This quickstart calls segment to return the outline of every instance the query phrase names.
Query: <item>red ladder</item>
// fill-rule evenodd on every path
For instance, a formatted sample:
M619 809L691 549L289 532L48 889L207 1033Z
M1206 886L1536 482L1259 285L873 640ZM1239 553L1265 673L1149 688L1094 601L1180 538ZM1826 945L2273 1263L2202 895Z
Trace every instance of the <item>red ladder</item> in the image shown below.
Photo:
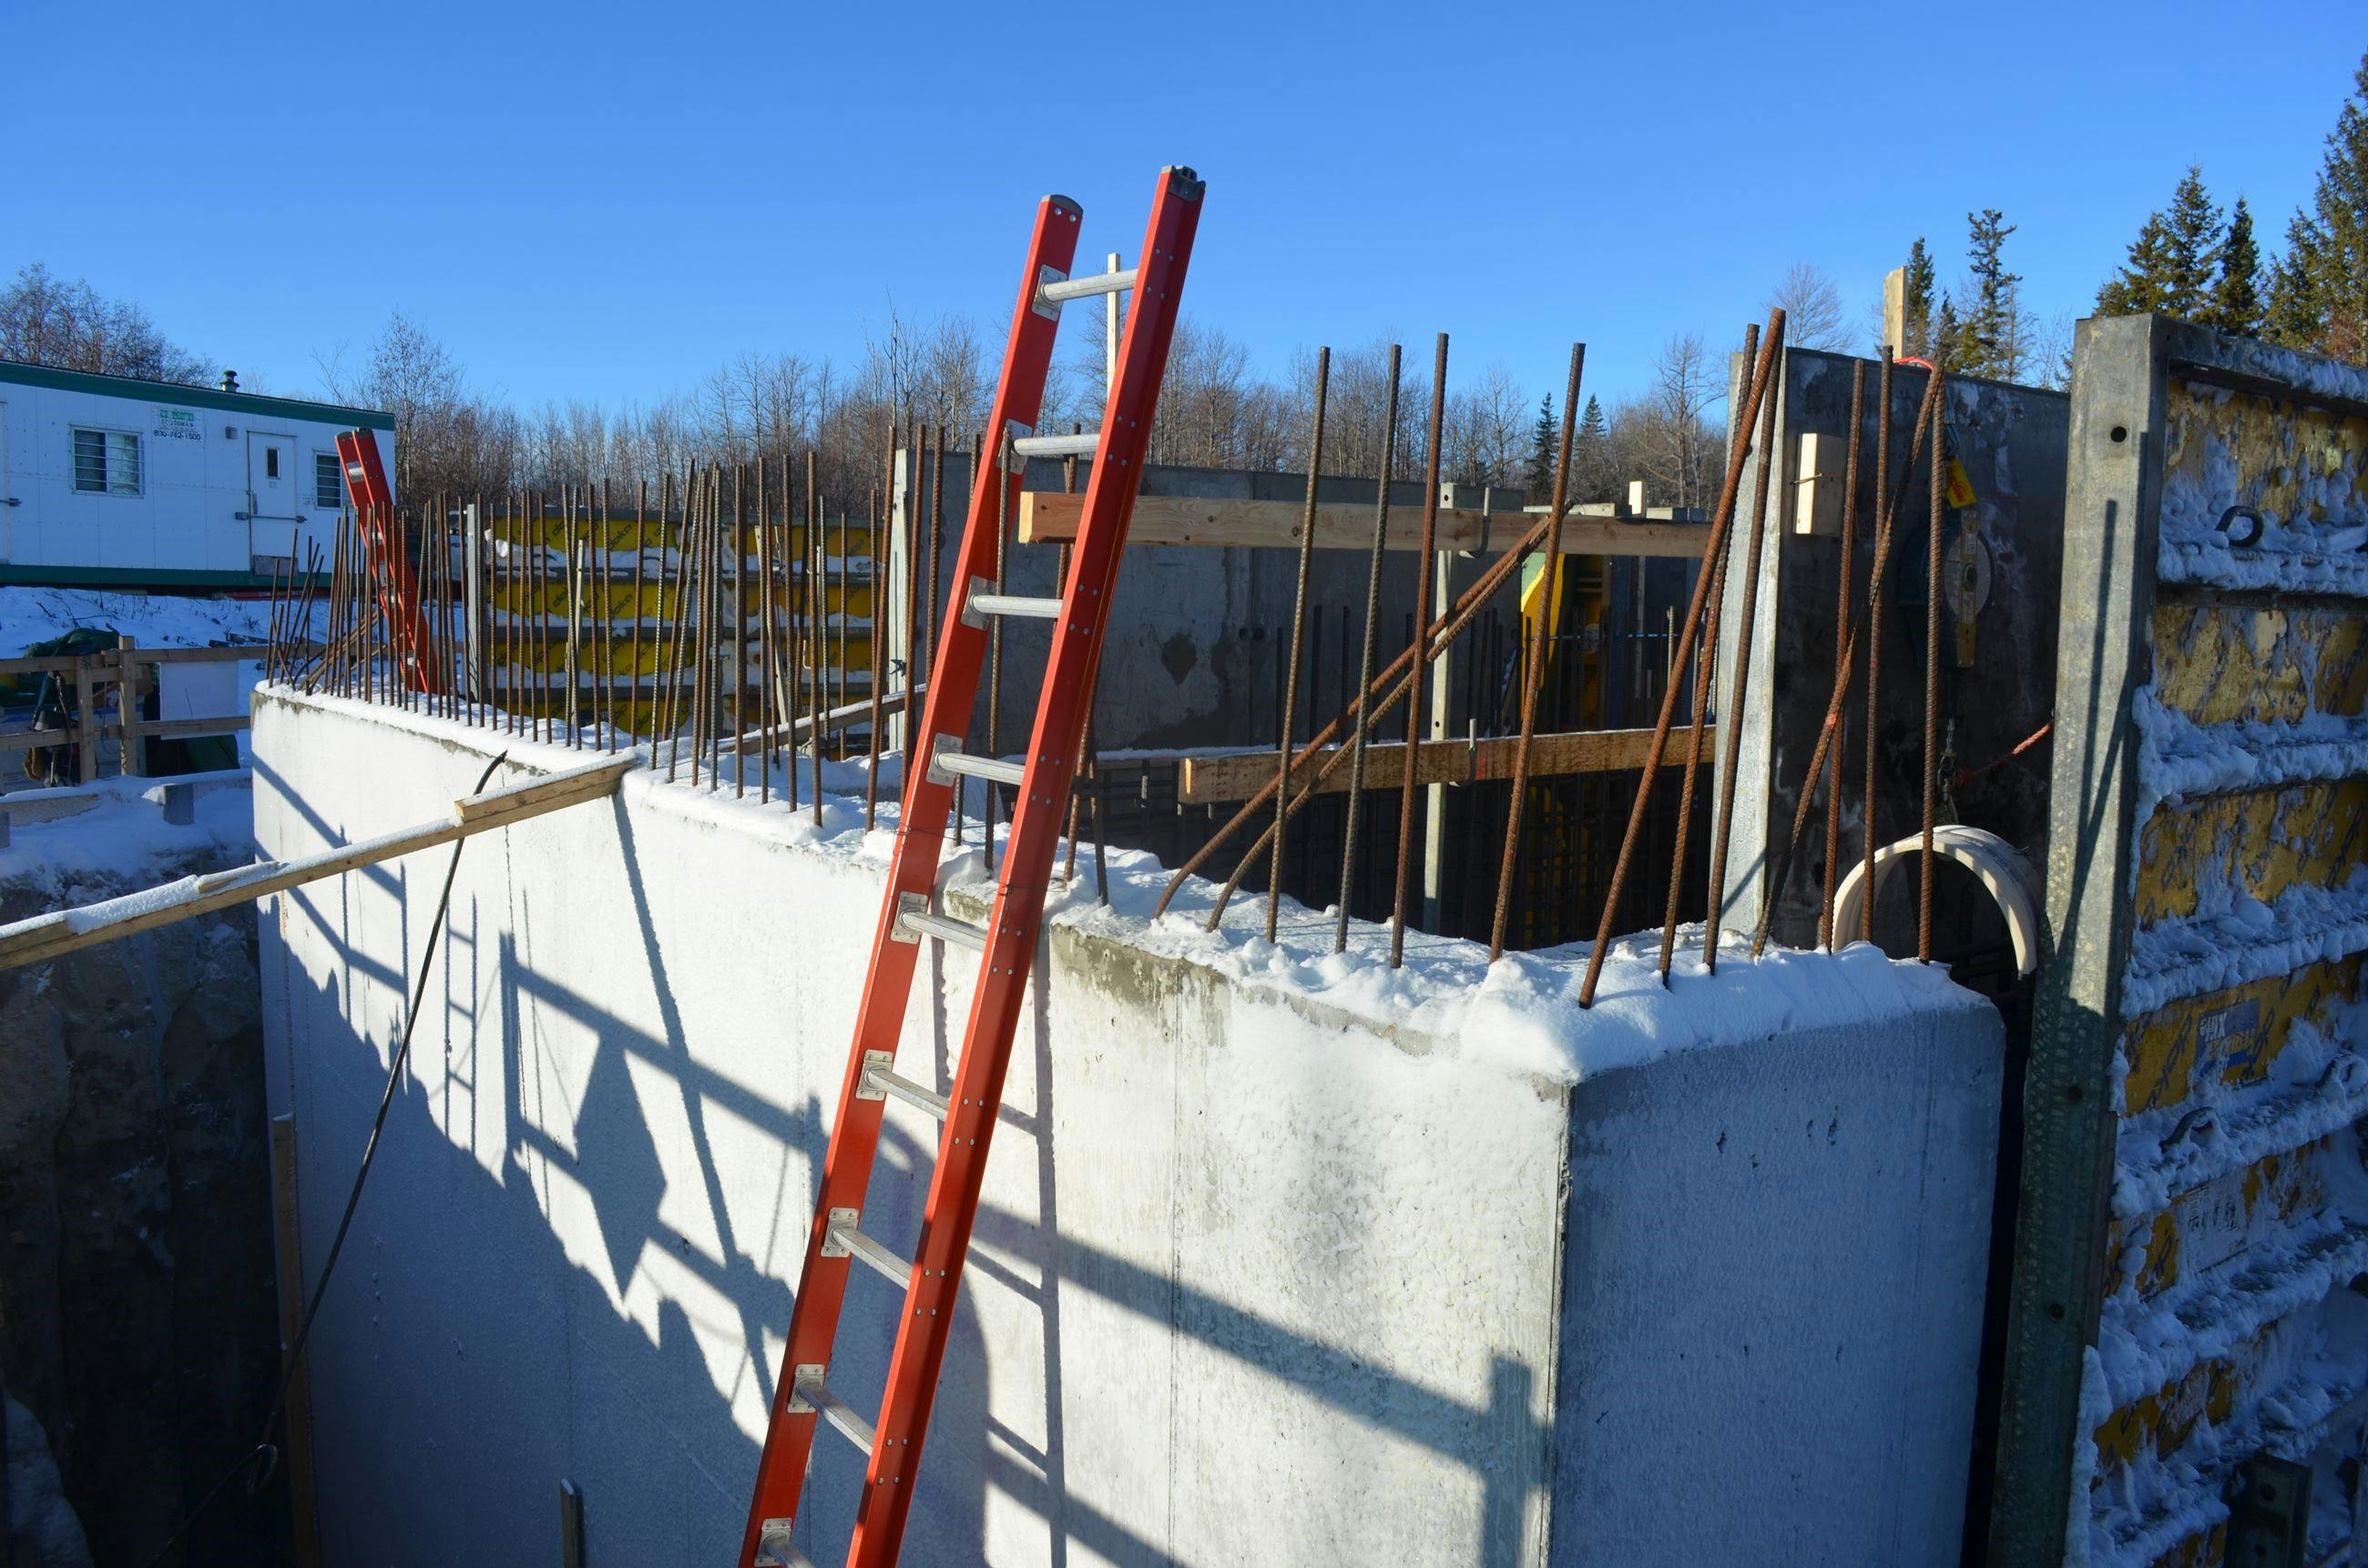
M1082 209L1058 195L1040 203L988 427L995 437L1031 430L1039 416L1062 303L1129 288L1134 294L1101 429L1095 437L1020 437L1019 456L1093 453L1069 577L1058 598L1004 596L996 576L998 522L1022 479L996 460L978 474L913 755L927 763L906 780L893 865L841 1092L740 1556L741 1568L806 1565L791 1535L816 1426L825 1418L869 1456L848 1562L851 1568L883 1568L897 1559L948 1338L1073 773L1201 207L1203 185L1190 168L1163 170L1135 269L1069 279ZM1056 623L1025 762L1013 765L962 750L994 615L1041 617ZM950 1098L896 1073L896 1050L922 940L968 948L982 957ZM979 926L930 908L954 788L963 775L1017 786L1018 796L988 925ZM905 1261L860 1229L886 1097L894 1096L943 1121L916 1256ZM869 1425L825 1381L852 1263L860 1261L903 1287L903 1307L876 1425Z
M430 644L416 580L404 549L400 526L373 433L366 427L338 434L336 444L359 537L365 547L363 568L377 596L393 653L412 690L439 696L446 690L433 660L424 655Z

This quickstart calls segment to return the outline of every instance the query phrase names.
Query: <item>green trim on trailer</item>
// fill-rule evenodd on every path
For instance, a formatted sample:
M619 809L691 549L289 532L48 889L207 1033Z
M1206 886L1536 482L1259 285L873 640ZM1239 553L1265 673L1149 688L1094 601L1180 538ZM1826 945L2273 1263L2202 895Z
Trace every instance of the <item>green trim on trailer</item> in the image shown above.
M15 384L227 411L247 415L393 431L395 423L390 414L339 405L108 375L61 369L0 358L0 385Z
M190 588L268 589L272 585L269 578L252 572L29 565L0 562L0 586L50 586L98 588Z

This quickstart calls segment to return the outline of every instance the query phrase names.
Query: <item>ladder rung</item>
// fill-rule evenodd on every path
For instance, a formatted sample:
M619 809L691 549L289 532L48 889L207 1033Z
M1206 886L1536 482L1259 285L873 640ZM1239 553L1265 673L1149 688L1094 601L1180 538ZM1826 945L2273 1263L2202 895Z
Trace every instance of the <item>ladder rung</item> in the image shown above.
M853 1221L838 1221L830 1227L831 1238L848 1252L901 1288L910 1282L911 1265L880 1242L864 1233Z
M971 609L983 614L1056 619L1064 612L1064 600L1056 597L1038 597L982 593L974 593L970 599Z
M1137 268L1129 267L1121 270L1085 275L1045 285L1039 292L1042 302L1057 304L1069 300L1133 290L1137 284Z
M984 778L1019 787L1024 780L1024 763L968 754L951 746L938 751L934 760L933 772Z
M814 1568L811 1560L793 1545L788 1521L770 1521L760 1535L758 1547L754 1562L757 1568Z
M949 1113L951 1101L947 1097L937 1094L919 1084L888 1069L873 1068L865 1073L864 1085L884 1096L891 1096L914 1108L941 1119Z
M869 1456L875 1447L874 1428L828 1388L819 1376L813 1376L795 1384L794 1398L809 1405Z
M1099 432L1086 432L1071 435L1034 436L1015 438L1010 445L1019 457L1053 457L1093 454L1098 449L1100 437Z
M908 905L898 914L897 927L907 940L927 937L983 952L987 945L988 934L985 926L921 907Z

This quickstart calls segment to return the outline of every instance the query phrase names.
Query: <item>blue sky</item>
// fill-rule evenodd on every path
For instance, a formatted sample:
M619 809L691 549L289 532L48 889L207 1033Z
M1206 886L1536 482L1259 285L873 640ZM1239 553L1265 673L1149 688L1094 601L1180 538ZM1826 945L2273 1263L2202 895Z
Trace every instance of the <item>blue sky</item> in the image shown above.
M1559 387L1570 341L1589 342L1588 387L1611 396L1640 388L1657 344L1679 329L1729 344L1788 263L1812 261L1842 284L1855 322L1917 233L1931 235L1946 279L1961 268L1966 210L1994 204L2020 226L2008 253L2037 312L2082 312L2137 225L2194 161L2223 201L2243 190L2272 242L2309 183L2368 35L2358 0L2258 6L1994 4L1974 8L1691 5L1025 7L665 5L129 6L97 32L80 6L0 0L12 71L0 104L0 271L33 261L143 305L173 338L286 394L317 394L316 354L359 353L398 308L445 339L480 390L518 402L663 396L744 348L854 358L887 313L970 312L1000 332L1034 199L1057 189L1086 206L1085 252L1133 251L1157 165L1190 162L1210 181L1187 307L1279 370L1295 345L1399 336L1420 362L1432 332L1451 331L1458 371L1501 360L1536 392Z

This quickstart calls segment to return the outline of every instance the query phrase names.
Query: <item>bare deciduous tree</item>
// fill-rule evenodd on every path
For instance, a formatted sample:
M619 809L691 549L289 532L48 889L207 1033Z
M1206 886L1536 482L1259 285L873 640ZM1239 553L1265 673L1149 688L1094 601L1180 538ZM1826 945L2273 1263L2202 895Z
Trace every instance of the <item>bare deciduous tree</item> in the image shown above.
M1766 308L1781 308L1786 312L1786 343L1793 347L1815 349L1846 350L1851 335L1845 324L1845 312L1840 293L1831 278L1821 268L1804 262L1796 262L1788 268L1763 304Z
M0 358L47 367L188 384L202 383L212 379L204 361L167 340L136 304L102 299L85 280L65 281L53 278L40 263L27 265L0 293Z

